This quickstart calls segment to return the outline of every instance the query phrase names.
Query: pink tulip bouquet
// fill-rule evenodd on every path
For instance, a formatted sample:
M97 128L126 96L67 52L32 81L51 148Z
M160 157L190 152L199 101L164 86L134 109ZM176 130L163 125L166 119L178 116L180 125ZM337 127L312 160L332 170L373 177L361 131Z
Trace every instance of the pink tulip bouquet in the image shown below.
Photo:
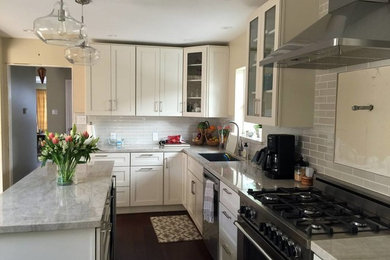
M76 169L77 164L86 162L90 160L90 154L98 151L97 145L99 138L93 138L93 136L89 136L88 132L78 133L75 124L73 127L69 135L65 134L50 133L46 131L46 135L45 140L41 142L42 149L41 150L41 155L39 159L42 163L42 167L46 165L47 160L50 160L57 165L58 174L57 183L59 185L68 185L72 184L72 179Z

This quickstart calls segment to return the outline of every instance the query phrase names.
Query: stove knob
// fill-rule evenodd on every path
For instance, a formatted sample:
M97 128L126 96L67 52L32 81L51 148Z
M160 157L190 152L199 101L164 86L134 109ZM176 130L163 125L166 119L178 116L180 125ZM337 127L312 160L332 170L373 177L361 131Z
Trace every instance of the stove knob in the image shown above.
M240 206L239 213L241 214L245 214L247 206Z
M288 257L294 257L295 255L295 243L293 241L289 240L288 239L287 246L287 250L286 252Z
M288 241L288 237L284 235L283 236L282 234L281 239L279 246L279 249L283 251L285 251L286 247L287 249Z
M266 228L266 223L263 222L259 224L259 230L262 232L264 232Z
M247 208L246 206L245 213L245 217L249 219L250 217L251 219L251 213L252 209L248 206Z
M248 214L250 214L250 218L251 220L255 220L256 216L256 211L253 209L249 211L251 212Z
M301 247L297 245L296 245L294 249L294 258L296 259L300 259L301 257Z
M281 243L283 234L282 232L278 230L277 232L276 230L276 235L274 239L274 241L275 245L279 246Z

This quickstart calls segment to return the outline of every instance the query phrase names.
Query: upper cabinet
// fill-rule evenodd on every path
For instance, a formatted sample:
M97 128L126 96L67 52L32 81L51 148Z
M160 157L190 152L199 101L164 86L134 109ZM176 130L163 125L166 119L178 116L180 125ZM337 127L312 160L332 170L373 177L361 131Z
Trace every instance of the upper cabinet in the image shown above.
M264 4L250 17L247 31L248 39L248 61L246 96L246 121L256 123L275 126L292 127L311 127L313 122L314 100L314 87L315 75L313 70L293 69L280 69L272 64L264 66L259 66L259 61L266 57L275 50L312 23L318 18L318 5L317 1L307 0L297 1L275 0L269 0Z
M87 78L87 93L86 112L90 115L115 115L130 116L135 115L135 46L128 45L106 44L95 44L92 46L100 52L100 59L98 63L88 69Z
M183 52L182 48L138 46L137 49L137 71L136 88L137 96L136 100L137 106L137 116L182 116L182 98Z
M183 106L184 110L183 115L197 117L228 117L227 105L228 95L228 80L229 58L229 48L222 46L201 46L199 47L190 47L184 49L184 78L183 95L184 99Z

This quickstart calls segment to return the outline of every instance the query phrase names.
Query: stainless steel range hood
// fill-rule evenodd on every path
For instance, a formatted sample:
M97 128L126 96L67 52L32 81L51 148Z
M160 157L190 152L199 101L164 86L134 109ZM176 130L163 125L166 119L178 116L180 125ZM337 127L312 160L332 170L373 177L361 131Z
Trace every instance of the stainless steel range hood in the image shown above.
M261 66L273 63L280 67L319 69L327 69L376 61L386 59L390 59L390 5L387 0L384 4L383 0L365 1L354 1L332 11L305 30L286 44L282 46L260 62Z

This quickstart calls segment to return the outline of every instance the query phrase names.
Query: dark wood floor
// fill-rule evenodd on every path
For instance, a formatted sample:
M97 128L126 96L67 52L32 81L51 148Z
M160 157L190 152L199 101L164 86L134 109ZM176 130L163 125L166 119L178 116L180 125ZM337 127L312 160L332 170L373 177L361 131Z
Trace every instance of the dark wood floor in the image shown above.
M115 242L116 243L115 248L116 260L125 260L129 259L140 260L146 259L151 260L155 259L160 260L193 260L212 260L202 240L170 243L158 243L157 238L154 232L150 219L151 216L185 214L185 212L165 212L161 213L152 213L130 214L125 214L117 215L117 220Z

